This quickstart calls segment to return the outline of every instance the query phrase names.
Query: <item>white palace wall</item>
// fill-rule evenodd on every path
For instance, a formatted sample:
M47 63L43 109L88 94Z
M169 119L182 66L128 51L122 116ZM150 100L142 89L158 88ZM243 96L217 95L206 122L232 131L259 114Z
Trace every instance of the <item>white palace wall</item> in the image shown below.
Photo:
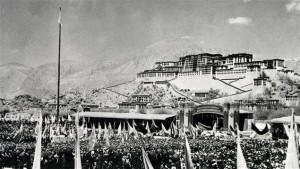
M174 79L176 77L175 75L173 76L164 76L158 77L160 76L152 77L144 77L136 78L136 81L141 82L141 81L148 82L164 81L166 81Z
M247 75L246 71L243 71L239 70L239 72L233 73L233 72L229 74L230 73L225 74L221 74L217 72L215 76L216 78L223 79L228 79L241 78L245 77Z
M181 89L197 90L209 91L212 87L214 89L218 89L222 90L220 92L225 94L226 93L230 95L236 93L238 90L230 86L223 83L218 80L214 80L211 75L202 75L198 74L200 75L181 76L179 76L175 79L169 82Z
M253 79L258 77L259 76L259 72L247 72L244 77L244 78L241 79L231 83L231 85L235 86L244 90L249 90L253 88L254 79L253 81Z

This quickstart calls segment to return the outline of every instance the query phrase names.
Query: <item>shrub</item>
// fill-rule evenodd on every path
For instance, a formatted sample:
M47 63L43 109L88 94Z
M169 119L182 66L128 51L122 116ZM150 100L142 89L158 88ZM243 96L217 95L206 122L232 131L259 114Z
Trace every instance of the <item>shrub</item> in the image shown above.
M281 118L281 117L290 116L291 114L291 110L279 110L281 111L276 111L271 114L270 114L268 119Z
M0 115L6 116L5 115L5 114L10 112L9 108L7 106L3 106L0 110Z
M255 113L254 116L255 119L262 120L267 120L272 112L270 111L272 110L260 110L260 111Z
M277 110L260 110L260 111L255 113L254 115L255 117L253 118L260 120L266 120L270 119L279 118L283 117L290 116L292 112L291 109L287 109L281 108ZM300 116L300 107L296 107L294 108L295 114L296 115Z

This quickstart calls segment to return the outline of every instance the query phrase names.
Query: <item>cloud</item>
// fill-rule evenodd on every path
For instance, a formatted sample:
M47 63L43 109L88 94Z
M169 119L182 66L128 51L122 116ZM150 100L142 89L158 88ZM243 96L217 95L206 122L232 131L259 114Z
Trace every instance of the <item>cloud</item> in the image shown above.
M300 10L300 0L291 0L290 3L286 4L287 13L288 12L290 12L294 10Z
M192 37L190 36L183 36L180 38L185 39L192 39Z
M252 21L252 19L247 17L237 17L235 18L229 18L228 21L229 24L246 25L249 25Z
M252 0L243 0L244 3L250 2Z

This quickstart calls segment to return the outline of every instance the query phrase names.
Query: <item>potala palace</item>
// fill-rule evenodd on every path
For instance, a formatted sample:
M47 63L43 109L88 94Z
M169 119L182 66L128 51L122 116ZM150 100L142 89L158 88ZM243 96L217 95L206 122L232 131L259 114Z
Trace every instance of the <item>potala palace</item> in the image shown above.
M194 95L201 97L205 97L205 95L211 88L221 90L219 91L227 96L235 96L231 98L227 97L228 101L233 101L237 99L237 96L245 96L241 98L244 99L251 93L257 96L262 95L266 89L271 87L273 81L277 81L280 76L288 77L295 82L300 80L300 76L292 70L289 70L285 65L284 59L274 59L258 61L253 61L253 54L241 53L233 54L225 56L218 54L203 53L201 54L184 56L179 58L179 61L172 61L156 62L156 67L150 70L146 70L137 74L137 81L141 82L145 85L150 85L154 84L162 86L167 84L175 86L179 89L194 92ZM282 98L286 101L293 101L292 92L290 98ZM218 102L224 102L219 99L214 101Z

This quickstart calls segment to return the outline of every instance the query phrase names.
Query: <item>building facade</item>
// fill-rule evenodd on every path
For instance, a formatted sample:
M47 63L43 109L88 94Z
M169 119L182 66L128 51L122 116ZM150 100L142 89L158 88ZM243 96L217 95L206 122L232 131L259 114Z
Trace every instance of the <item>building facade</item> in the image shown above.
M284 60L280 59L274 59L259 61L253 61L253 55L245 53L240 53L223 56L220 54L215 54L203 53L196 55L189 55L179 58L179 61L156 62L156 67L150 70L146 70L137 74L137 79L143 81L156 81L171 80L180 76L201 75L209 75L214 76L218 78L233 77L241 77L245 76L250 72L257 72L268 69L271 70L286 70Z

